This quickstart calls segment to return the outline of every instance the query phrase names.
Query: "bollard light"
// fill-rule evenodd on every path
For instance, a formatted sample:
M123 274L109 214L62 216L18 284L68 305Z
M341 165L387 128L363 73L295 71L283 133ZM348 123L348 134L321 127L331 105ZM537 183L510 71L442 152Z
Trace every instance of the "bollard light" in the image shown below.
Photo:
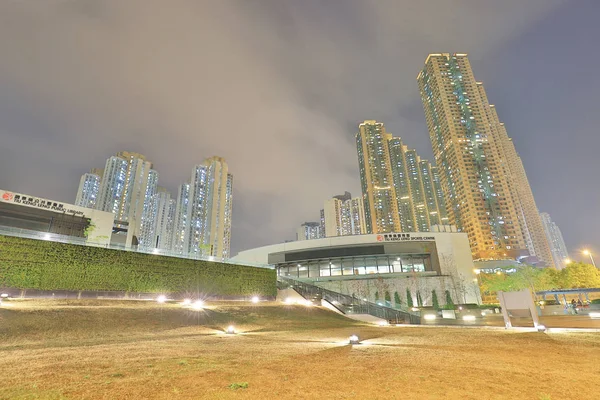
M356 335L354 334L349 337L349 344L354 345L356 345L360 343L359 337Z
M231 325L227 327L226 332L228 334L235 334L236 332L235 327L232 325Z
M546 327L544 325L540 324L538 324L537 327L536 326L538 332L542 332L542 333L546 331Z
M191 299L186 298L186 299L183 300L182 304L185 305L190 305L192 303Z
M156 300L159 303L165 303L167 299L165 295L159 295Z
M260 300L258 296L253 296L251 300L253 304L259 303Z

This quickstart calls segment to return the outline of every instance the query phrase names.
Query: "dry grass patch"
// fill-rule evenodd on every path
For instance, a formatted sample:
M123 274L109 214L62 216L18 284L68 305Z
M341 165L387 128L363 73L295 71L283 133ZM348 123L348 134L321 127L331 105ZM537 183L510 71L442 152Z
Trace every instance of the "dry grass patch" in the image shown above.
M596 380L600 373L600 337L595 334L549 334L470 329L381 327L362 325L323 309L265 303L253 305L232 302L215 303L202 312L185 309L179 305L132 301L87 301L15 302L0 311L0 398L41 399L280 399L284 398L389 399L397 398L418 399L456 398L467 399L598 399ZM349 347L347 339L352 332L359 334L364 344ZM221 330L233 323L242 333L238 335L226 335Z

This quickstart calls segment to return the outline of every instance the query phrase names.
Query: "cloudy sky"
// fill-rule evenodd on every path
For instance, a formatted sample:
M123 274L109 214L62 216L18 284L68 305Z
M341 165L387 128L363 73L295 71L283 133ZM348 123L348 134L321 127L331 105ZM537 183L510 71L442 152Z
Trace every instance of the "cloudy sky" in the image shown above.
M600 2L593 0L439 0L435 1L383 0L0 0L0 188L73 203L80 175L93 167L102 167L107 157L123 149L146 154L160 174L160 184L173 191L190 175L193 165L214 154L225 157L234 176L233 252L294 238L295 228L304 221L316 220L324 199L347 190L360 194L354 135L358 122L375 118L428 159L432 154L415 78L429 52L468 52L477 78L483 82L523 159L540 210L549 212L561 228L572 252L588 245L600 251L599 121L600 57L598 50Z

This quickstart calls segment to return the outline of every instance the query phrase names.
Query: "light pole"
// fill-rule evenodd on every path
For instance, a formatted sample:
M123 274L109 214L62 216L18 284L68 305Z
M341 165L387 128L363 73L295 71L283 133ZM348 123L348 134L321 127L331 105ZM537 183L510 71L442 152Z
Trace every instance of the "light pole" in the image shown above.
M590 257L591 262L594 267L596 267L592 254L589 250L585 249L584 251L583 249L583 254Z

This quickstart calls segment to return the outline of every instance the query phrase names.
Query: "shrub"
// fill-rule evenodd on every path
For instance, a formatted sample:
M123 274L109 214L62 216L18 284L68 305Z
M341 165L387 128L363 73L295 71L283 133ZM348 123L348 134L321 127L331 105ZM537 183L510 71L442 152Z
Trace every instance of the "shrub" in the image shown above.
M453 301L449 290L447 290L445 291L446 303L444 308L449 309L454 309L454 303Z
M436 310L437 310L441 307L439 307L439 303L436 290L432 290L432 307Z
M413 299L410 291L407 287L406 291L407 301L407 306L408 308L412 308L414 304L413 303Z
M200 292L211 295L230 296L244 296L253 295L276 296L276 271L271 269L172 257L31 239L4 236L0 236L0 287L46 290L96 290L157 293Z
M417 291L417 306L419 307L423 306L423 303L422 298L420 292L421 291Z
M391 305L391 296L389 291L385 291L385 292L384 298L387 306Z
M394 302L396 307L401 307L401 305L402 303L398 292L396 291L394 294Z

